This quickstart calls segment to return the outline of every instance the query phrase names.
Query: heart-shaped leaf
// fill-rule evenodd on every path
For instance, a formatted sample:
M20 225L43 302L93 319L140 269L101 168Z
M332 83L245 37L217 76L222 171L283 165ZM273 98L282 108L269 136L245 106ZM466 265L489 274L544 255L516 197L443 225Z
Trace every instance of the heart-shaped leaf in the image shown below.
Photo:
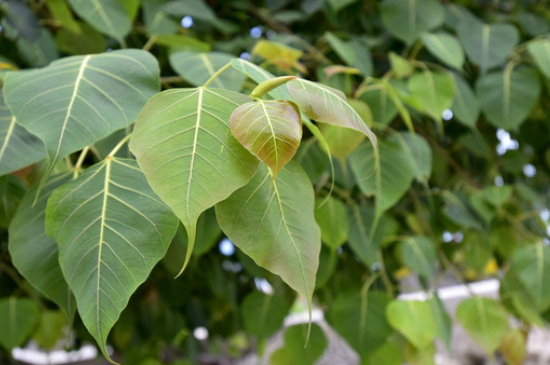
M330 197L317 199L315 205L315 218L321 230L321 237L323 242L329 247L334 250L345 243L348 239L349 223L345 203L331 196Z
M56 242L45 233L45 218L47 201L54 190L70 180L72 174L67 173L57 176L53 176L44 183L42 194L33 205L38 186L36 184L23 198L9 228L9 251L14 265L18 270L32 285L60 307L68 318L72 319L75 311L74 298L63 277L59 263L58 247Z
M508 67L502 71L491 72L480 79L476 87L477 94L480 100L482 109L489 122L499 128L510 129L514 129L520 126L529 115L538 101L541 90L541 83L537 73L534 68L528 67L512 68Z
M454 92L454 81L450 73L444 72L433 72L425 70L424 72L413 74L409 80L408 85L408 89L419 102L426 113L441 124L441 120L443 111L451 107L453 102Z
M25 298L10 297L0 299L0 328L3 328L0 332L0 345L10 352L15 347L22 346L39 320L39 312L35 303L29 299Z
M107 336L134 292L147 278L154 266L165 254L177 228L177 219L151 189L135 160L109 157L88 170L76 179L56 189L48 201L46 212L46 233L57 241L59 248L59 261L64 277L75 296L80 317L88 330L96 340L105 356L109 358L106 348Z
M476 296L463 300L458 306L456 310L456 318L475 342L491 355L496 350L508 329L508 315L502 306L492 299Z
M299 108L291 101L276 100L270 101L260 100L244 104L235 109L231 116L231 130L236 139L247 149L271 168L275 176L295 154L300 143L302 135L302 127Z
M319 122L353 129L362 132L369 138L373 145L376 145L376 137L370 129L357 113L346 101L346 97L342 92L324 85L303 79L294 79L287 83L288 89L297 105L303 110L308 117Z
M443 6L434 0L384 0L381 5L381 10L382 22L389 32L397 38L402 40L409 46L423 33L437 27L443 23L445 18L445 14Z
M510 54L519 41L519 34L517 30L513 25L507 24L485 24L478 20L469 18L460 22L457 31L458 36L463 45L467 55L471 61L480 67L483 73L489 69L502 64Z
M86 21L100 32L116 39L119 43L124 44L124 37L131 31L131 22L121 0L68 0L71 7L77 15Z
M386 307L386 316L391 326L397 330L402 334L418 349L423 349L430 346L437 335L437 327L428 302L411 300L407 301L394 300Z
M235 108L252 100L241 94L229 90L198 88L196 89L173 89L162 92L148 102L136 122L130 144L130 148L144 172L151 187L181 220L188 234L188 247L184 264L185 267L191 255L196 233L196 222L201 213L228 197L237 189L247 184L256 170L259 161L246 150L232 135L229 124L231 114Z
M44 141L50 158L50 164L42 181L50 175L56 162L71 153L90 145L118 129L125 127L135 119L143 106L159 89L159 70L157 61L150 53L139 50L122 50L95 55L69 57L56 61L44 68L26 71L11 72L6 77L4 92L6 102L16 118L17 122Z
M260 266L267 269L280 276L291 287L305 298L310 308L313 294L321 244L320 230L314 218L314 198L313 189L307 175L299 165L290 161L274 179L268 169L262 165L249 183L225 200L216 205L216 212L220 226L233 243L249 256Z
M2 92L0 90L0 175L4 175L11 172L18 170L41 160L46 156L44 145L38 138L16 123L16 119L11 114L8 108L5 104Z
M546 78L550 79L550 41L547 39L539 39L534 41L527 43L527 48L534 60L536 65Z
M412 270L420 273L429 279L434 279L436 274L435 267L437 260L437 255L434 242L427 237L421 236L417 236L413 237L409 237L399 245L399 252L404 263Z
M201 86L220 69L232 61L234 57L228 54L216 52L206 53L199 53L184 51L176 51L171 54L169 58L172 68L194 86ZM238 91L241 89L245 76L241 73L233 69L226 70L213 80L211 86L213 87Z

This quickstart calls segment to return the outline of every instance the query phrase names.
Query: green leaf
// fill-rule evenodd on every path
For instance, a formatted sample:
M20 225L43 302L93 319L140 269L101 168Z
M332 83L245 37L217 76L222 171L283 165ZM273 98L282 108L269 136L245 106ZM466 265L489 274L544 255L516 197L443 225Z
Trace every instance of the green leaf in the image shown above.
M8 73L6 77L4 92L6 102L17 119L17 122L44 141L50 158L50 163L44 178L50 175L55 164L62 158L91 144L134 121L143 106L159 89L159 71L157 61L150 53L139 50L120 50L97 55L75 56L56 61L47 67L41 69Z
M409 341L418 349L423 349L431 345L437 335L437 327L429 304L424 301L404 301L394 300L386 307L386 316L391 326L401 333Z
M463 77L456 73L452 74L455 84L454 100L453 98L452 110L457 120L464 125L470 128L475 128L476 123L479 118L480 108L479 100L470 86Z
M155 36L155 44L183 51L192 52L209 52L211 48L211 44L201 41L194 37L177 34L160 34ZM187 72L183 67L179 66L178 69L181 69ZM191 79L196 76L194 74L190 74Z
M463 300L458 306L456 310L456 318L474 341L488 353L491 354L497 349L508 329L508 315L501 305L492 299L475 296L471 298Z
M311 324L311 332L309 337L309 341L305 347L308 328L307 324L290 326L285 332L284 337L284 347L273 353L270 359L270 365L313 365L321 356L327 346L327 340L321 328L316 324Z
M184 51L176 51L171 53L169 58L172 68L187 81L194 86L201 86L220 69L232 61L234 57L228 54L216 52L204 53L199 53ZM212 87L237 91L241 89L245 76L233 69L226 70L210 83Z
M476 89L481 105L483 111L490 123L499 128L510 129L515 129L521 125L529 115L535 106L539 98L541 91L541 82L535 70L529 67L521 67L513 69L507 67L503 72L497 71L487 74L479 80Z
M9 227L9 251L14 265L17 269L30 284L59 306L68 318L72 320L75 310L74 299L63 277L59 263L58 247L56 242L45 234L45 218L47 202L53 191L70 180L72 174L66 173L61 175L54 176L47 180L43 187L42 193L34 205L33 204L38 186L37 184L25 195Z
M80 33L81 29L78 23L75 19L66 1L64 0L49 0L46 4L52 15L59 23L64 29L73 33Z
M453 78L448 72L439 72L423 71L425 72L413 74L408 83L408 87L410 91L417 99L422 106L425 112L435 120L441 124L441 120L443 111L450 108L453 103L454 91L455 87Z
M410 343L406 343L403 350L403 354L407 364L412 365L435 365L434 358L436 354L436 350L435 345L431 344L423 348L418 348L414 346Z
M100 32L108 36L115 38L119 43L124 44L124 37L130 32L132 25L129 17L121 1L117 0L68 0L69 4L76 14Z
M16 119L11 114L4 101L3 93L0 90L0 175L4 175L23 168L41 160L45 157L45 151L44 144L38 138L16 123Z
M371 355L367 357L362 357L360 365L377 365L381 364L388 365L403 365L404 361L400 348L393 342L386 342Z
M399 132L390 136L389 140L399 143L407 152L409 159L409 163L415 171L415 178L417 181L427 183L432 173L432 166L433 158L432 151L428 143L423 137L417 134L413 134L408 132Z
M426 47L430 52L433 55L446 65L459 69L462 68L465 58L463 49L460 43L456 37L445 32L437 32L435 33L426 33L422 35L422 39Z
M379 83L380 87L368 91L362 94L359 99L366 103L371 109L373 121L384 125L390 124L398 113L398 109L393 102L388 89L392 87L386 81Z
M252 292L245 297L241 306L241 312L247 334L258 337L260 339L266 339L279 330L283 324L284 318L288 314L289 306L280 295L270 295L259 292Z
M436 0L384 0L381 5L381 14L383 24L392 35L401 40L410 46L421 34L439 26L444 22L445 17L444 8Z
M527 336L522 329L518 328L514 328L507 332L500 343L499 350L503 355L507 363L511 365L522 365L527 355L527 347L526 349Z
M62 312L55 310L45 310L41 312L39 324L33 335L33 338L40 347L49 351L53 350L58 341L63 338L64 330L67 323L64 315Z
M277 77L266 80L261 82L254 88L250 94L250 97L254 99L260 98L274 89L284 84L293 79L297 78L297 76L280 76L282 77Z
M527 48L534 60L536 65L546 78L550 79L550 41L547 39L539 39L527 43Z
M0 343L9 353L15 347L22 346L33 330L39 319L39 313L38 308L34 302L29 299L25 298L10 297L0 299L0 328L3 328L0 332Z
M435 243L427 237L423 236L416 236L408 238L399 244L399 253L401 258L408 268L409 268L413 271L417 272L429 279L435 279L436 275L435 266L437 262L437 254L435 248Z
M333 250L344 244L348 240L349 222L345 204L341 201L331 196L326 198L317 198L315 205L315 218L321 230L321 234L322 242L324 243Z
M445 345L447 350L451 352L452 338L452 322L450 317L446 310L442 301L437 295L433 295L428 301L430 305L435 321L437 325L438 333L438 337L442 340Z
M163 10L163 6L166 4L166 0L141 0L142 4L143 18L147 33L148 36L163 34L169 35L178 32L179 25L178 22L173 19Z
M292 288L305 298L310 309L315 283L315 277L318 266L321 243L320 231L314 218L314 198L313 189L307 175L299 165L290 161L274 179L263 164L249 183L237 191L227 199L216 205L216 212L220 226L233 243L249 256L260 266L280 276Z
M349 128L345 128L328 124L323 124L319 126L322 133L325 138L330 150L331 154L337 158L343 163L349 154L351 154L361 143L365 138L364 134Z
M379 261L378 255L378 251L384 247L384 238L393 236L397 233L399 226L397 222L390 216L382 214L373 233L372 231L375 215L374 208L366 204L357 205L355 204L348 208L348 214L350 222L349 240L349 244L352 250L358 258L370 267Z
M40 30L39 37L35 40L30 40L22 37L17 39L16 43L17 49L23 61L31 67L42 67L59 58L59 54L55 44L55 40L51 33L47 30L42 28Z
M236 139L248 150L270 168L275 176L295 154L301 141L302 135L302 126L299 108L292 102L284 100L257 100L257 101L244 104L235 109L231 116L231 130Z
M180 17L187 16L191 16L194 18L210 22L214 21L216 19L216 15L208 5L202 0L173 0L167 2L163 7L164 11L169 14Z
M288 89L297 105L301 108L308 117L319 122L352 129L363 133L369 138L373 145L376 145L376 137L370 129L357 113L346 101L345 95L337 90L331 88L314 82L302 79L294 79L287 83Z
M415 176L415 170L410 161L409 151L400 144L393 141L389 140L387 141L382 141L378 144L380 159L380 163L378 168L376 168L374 149L370 143L364 142L350 155L349 159L352 170L355 176L360 189L366 196L375 196L378 211L384 211L390 208L399 201L409 188Z
M389 52L389 58L391 65L392 70L398 78L403 78L408 76L414 71L414 67L412 63L408 60L400 56L393 52Z
M346 64L359 70L363 76L370 76L372 73L373 67L369 48L364 43L357 39L347 42L341 40L330 32L325 32L324 36L337 54L344 60Z
M247 151L232 135L229 126L230 115L236 107L251 100L243 95L229 90L197 88L198 89L171 89L158 94L147 103L136 122L129 146L145 174L149 183L153 189L181 220L188 234L188 246L182 272L191 256L196 234L196 223L201 213L228 197L237 189L248 183L257 168L258 160Z
M141 0L118 0L123 6L128 16L132 21L135 19L140 7Z
M498 208L498 207L502 206L505 202L509 200L512 194L512 186L508 185L504 185L499 187L497 186L489 186L483 189L483 195L486 201Z
M147 278L154 266L165 254L177 228L177 219L151 190L143 174L134 160L109 157L85 172L76 179L56 189L50 197L46 210L46 231L59 245L59 261L64 277L75 296L80 317L90 333L96 340L104 355L109 359L106 347L107 336L134 292Z
M100 53L106 50L107 46L105 37L86 23L82 22L78 22L81 29L81 33L73 33L68 30L63 28L57 31L56 36L56 44L60 51L66 53L73 55L82 55L94 53Z
M386 319L385 315L386 307L390 301L387 295L381 291L357 292L343 293L338 296L329 310L328 315L328 320L331 325L348 343L362 358L371 355L384 344L393 331Z
M530 12L522 11L517 14L517 19L522 28L530 35L534 37L550 32L550 25L547 19L543 16Z
M18 209L20 202L27 191L26 186L24 181L14 175L8 174L9 175L0 176L0 200L2 204L0 211L0 228L7 228Z
M239 58L233 58L231 61L232 67L253 80L258 84L275 78L275 76L269 72L262 68L252 63ZM291 95L286 87L278 87L273 89L268 92L273 98L281 100L293 100Z
M507 24L494 24L490 25L482 23L478 20L467 19L460 22L457 31L458 36L470 60L481 68L482 74L494 67L502 64L510 54L519 41L519 34L517 30L513 25Z
M550 307L550 291L547 289L550 282L550 246L545 246L541 242L528 245L520 248L515 251L512 257L511 266L517 273L518 278L533 298L536 306L541 313Z

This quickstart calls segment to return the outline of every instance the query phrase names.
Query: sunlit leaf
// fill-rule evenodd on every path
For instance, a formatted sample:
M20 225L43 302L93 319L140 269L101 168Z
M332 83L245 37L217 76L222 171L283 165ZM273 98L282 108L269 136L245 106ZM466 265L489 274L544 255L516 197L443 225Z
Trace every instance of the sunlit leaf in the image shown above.
M144 172L151 187L174 212L179 217L187 231L189 239L184 268L190 258L196 235L196 222L201 213L228 197L237 189L247 184L255 171L259 161L246 150L232 135L229 124L230 115L236 107L252 100L241 94L227 90L198 88L196 89L173 89L162 92L148 102L136 122L130 144L130 148Z
M90 145L114 131L124 127L134 121L143 106L159 89L159 71L157 61L150 53L139 50L123 50L94 55L68 57L54 62L47 67L35 70L12 72L6 76L4 95L7 104L20 124L44 141L50 158L50 164L45 174L45 178L51 173L55 164L66 155Z
M292 288L305 297L310 308L313 294L321 244L320 230L314 218L314 202L313 189L305 172L295 162L289 162L274 179L265 166L261 165L257 172L249 183L222 202L216 205L216 212L220 226L233 243L254 260L258 265L271 271L280 276Z
M235 109L231 116L231 130L236 139L248 150L270 167L275 176L295 154L301 141L302 135L302 127L299 108L291 101L275 100L271 101L257 100L257 101L244 104Z
M60 307L68 318L72 319L75 310L74 299L62 275L58 257L58 248L56 242L45 234L45 218L47 201L54 190L70 180L72 174L66 173L61 175L53 176L44 184L42 193L34 205L33 204L38 186L36 185L29 191L21 202L20 206L9 227L9 251L14 265L23 276L37 289Z
M16 119L11 114L8 108L5 104L3 95L0 90L0 175L2 175L18 170L41 160L45 157L45 148L43 143L38 138L16 123Z
M117 0L68 0L68 3L78 16L85 20L96 29L106 35L113 37L122 44L124 44L124 37L131 31L131 21L121 1Z
M436 0L384 0L381 6L381 15L383 23L390 33L410 46L422 33L430 30L442 24L445 18L444 8Z
M190 83L194 86L201 86L220 69L232 61L234 57L228 54L215 52L205 53L199 53L184 51L176 51L170 54L170 63L173 69ZM213 80L210 86L218 88L239 91L245 78L245 76L233 69L229 69L221 73L217 78Z
M536 104L539 98L541 91L541 83L539 77L534 69L530 67L519 67L513 69L508 67L502 71L491 72L480 79L476 87L477 94L479 98L483 112L491 124L499 128L510 129L514 129L520 126L529 115Z
M22 346L36 325L39 319L39 313L37 305L31 300L26 298L9 297L0 299L0 329L0 343L9 353L14 347Z
M57 241L59 249L59 261L64 277L75 296L80 317L90 333L96 340L104 355L109 358L106 346L107 336L134 292L146 279L157 262L164 256L177 227L177 219L152 191L136 162L128 159L108 158L86 171L76 179L56 189L48 201L46 212L46 233Z
M404 301L394 300L386 307L386 316L391 326L393 327L406 337L416 348L422 349L427 347L432 344L437 335L437 328L430 306L427 302L410 300Z
M497 349L508 329L508 315L504 309L495 300L478 296L463 300L458 306L456 312L456 318L474 341L488 353L491 354Z

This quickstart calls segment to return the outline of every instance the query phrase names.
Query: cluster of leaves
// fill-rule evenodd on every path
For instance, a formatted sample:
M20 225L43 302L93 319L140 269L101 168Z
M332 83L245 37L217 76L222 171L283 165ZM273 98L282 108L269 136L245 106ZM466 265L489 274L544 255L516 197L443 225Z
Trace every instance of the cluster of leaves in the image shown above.
M523 362L527 329L550 321L550 251L546 226L550 165L548 88L550 84L550 12L533 0L514 6L507 2L443 4L435 0L310 0L299 3L283 0L269 0L260 8L254 1L150 0L69 0L27 1L2 1L0 133L0 241L0 329L2 352L24 344L30 336L46 349L53 348L67 326L74 329L80 342L92 336L108 359L108 340L128 363L181 363L182 355L194 364L204 348L190 333L197 327L208 327L211 339L206 352L238 356L250 348L261 348L264 340L281 328L298 292L308 305L322 308L330 324L361 357L362 364L432 364L437 337L451 347L451 319L435 290L448 273L465 282L490 276L500 279L500 301L474 296L459 304L455 317L488 354L500 350L511 365ZM285 345L271 356L271 364L313 364L323 352L327 341L318 325L290 327L285 333ZM400 280L416 272L428 301L399 301ZM239 248L227 257L213 247L224 235ZM509 316L516 317L521 326L510 327Z

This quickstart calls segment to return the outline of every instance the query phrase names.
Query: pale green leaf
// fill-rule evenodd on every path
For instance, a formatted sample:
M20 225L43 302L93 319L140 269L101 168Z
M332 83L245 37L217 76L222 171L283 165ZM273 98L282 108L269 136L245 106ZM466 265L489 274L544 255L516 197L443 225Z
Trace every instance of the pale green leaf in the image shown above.
M414 167L410 162L410 158L409 151L402 145L393 141L381 141L378 146L379 149L380 161L378 168L376 168L375 154L371 143L364 142L350 155L349 159L351 167L361 191L368 196L375 196L377 203L377 210L384 211L392 207L406 192L409 188L415 176L415 171Z
M226 200L216 205L216 212L220 226L233 243L254 260L258 265L271 271L280 276L292 288L302 295L307 301L310 308L313 294L321 244L320 231L314 217L314 198L313 189L307 175L299 165L290 161L274 179L263 164L247 185L237 191Z
M483 189L483 195L486 201L498 208L498 207L502 206L505 202L509 200L512 194L512 186L508 185L504 185L502 186L489 186Z
M408 83L408 88L413 95L420 103L427 114L440 123L442 123L442 114L445 109L449 109L453 103L454 91L455 89L453 77L448 72L439 72L423 71L425 72L413 74Z
M38 325L32 336L33 340L35 340L40 347L48 351L50 351L54 349L57 342L63 338L64 332L67 325L67 321L62 312L55 310L42 310Z
M365 139L365 135L352 129L326 124L319 125L319 127L329 147L331 154L338 158L341 162L345 161L346 157L354 151L361 143Z
M349 222L345 204L341 201L331 196L326 198L317 198L315 205L315 218L321 230L321 234L322 242L332 249L336 249L347 241L349 228Z
M512 329L505 334L499 346L499 350L503 355L507 363L511 365L523 365L525 359L527 355L527 335L522 328L516 328Z
M107 337L133 293L147 278L154 266L165 254L177 228L177 219L151 189L135 160L108 157L85 172L76 179L56 189L48 201L46 212L46 231L59 245L59 261L64 277L75 296L80 317L90 333L96 340L104 355L109 358L106 348Z
M50 158L50 164L45 174L49 176L55 164L62 158L95 142L116 130L124 127L134 121L143 106L159 89L159 70L157 61L150 53L139 50L123 50L94 55L67 57L41 69L8 73L6 77L4 92L6 102L17 119L17 122L44 141Z
M394 52L389 52L389 58L392 70L398 78L403 78L408 76L414 71L414 67L412 63L408 60L398 55Z
M10 297L0 299L0 329L0 343L9 353L15 347L22 346L29 336L37 323L39 319L39 313L37 305L29 299L25 298Z
M121 1L117 0L68 0L69 4L76 14L87 22L100 32L116 39L119 43L124 44L124 37L130 32L132 25L129 17Z
M512 69L507 67L505 70L492 72L486 75L479 80L476 87L476 91L480 101L482 110L490 123L499 128L510 129L515 129L521 125L529 115L535 106L539 98L541 91L541 83L536 71L532 68L528 67L520 67Z
M0 90L0 175L4 175L11 172L18 170L41 160L46 156L44 144L38 138L16 123L16 119L11 114L4 102L3 94Z
M426 33L422 35L422 39L426 47L434 56L447 65L454 68L461 69L463 65L465 56L461 45L456 37L445 32L438 32L434 33Z
M547 39L539 39L527 43L527 48L534 60L536 65L546 78L550 79L550 41Z
M389 140L399 143L402 148L406 150L409 157L409 163L415 171L415 178L417 181L427 183L432 173L432 166L433 158L432 151L427 141L420 135L407 132L400 132L390 136Z
M64 29L73 33L80 33L81 29L78 23L75 19L66 1L64 0L47 0L46 4L52 15L60 24Z
M492 299L476 296L463 300L458 306L456 312L456 318L473 340L488 353L491 354L497 349L508 329L508 314L499 303Z
M379 291L342 293L335 300L328 312L328 320L331 325L348 343L362 358L371 355L384 344L393 331L388 322L385 315L386 307L390 301L387 294Z
M445 345L447 350L451 351L452 340L453 326L451 319L445 308L444 304L441 300L437 295L433 295L428 301L430 305L435 321L437 325L438 333L438 337L442 340Z
M423 33L437 27L443 23L445 18L444 7L434 0L384 0L381 5L381 13L382 21L384 25L392 35L410 45Z
M378 365L382 364L387 365L402 365L404 362L403 356L399 347L393 342L387 342L384 343L384 344L368 357L362 357L360 365Z
M429 279L435 279L436 273L436 269L437 255L434 242L427 237L423 236L414 236L406 239L405 241L401 242L398 248L401 258L408 268L415 272L417 272Z
M28 282L60 307L68 318L72 319L75 311L74 298L63 277L59 263L58 245L55 241L45 234L45 218L47 201L55 189L69 181L72 175L68 173L60 175L54 176L47 180L43 187L42 193L34 205L33 204L38 186L36 185L25 195L9 227L9 251L14 265Z
M519 34L517 30L513 25L507 24L485 24L476 19L469 18L460 22L457 31L458 36L469 59L481 68L482 73L494 67L502 64L510 54L519 41Z
M545 246L541 242L529 245L520 248L515 251L512 257L512 263L511 267L516 271L519 279L531 295L538 310L542 312L550 307L550 290L548 290L550 279L550 246Z
M231 130L236 139L248 150L267 165L273 172L275 176L295 154L301 141L302 135L302 126L299 109L293 102L284 100L257 100L257 101L244 104L235 109L231 116Z
M220 69L232 61L234 57L228 54L216 52L204 53L199 53L184 51L176 51L171 53L169 58L172 68L194 86L201 86ZM237 91L241 89L245 76L239 72L231 68L226 70L213 80L210 86L223 89L227 89Z
M480 105L479 100L470 86L463 77L456 73L452 73L455 84L455 90L452 108L453 113L457 120L464 125L470 128L475 128L476 123L479 118L480 110Z
M386 307L386 316L391 326L397 330L418 349L422 349L430 346L437 336L437 327L429 304L424 301L404 301L394 300Z
M151 187L162 198L181 220L189 237L184 268L190 257L196 236L196 223L201 213L228 197L237 189L247 184L255 171L259 161L246 150L232 135L229 124L230 115L236 107L252 100L243 95L229 90L197 88L198 89L171 89L158 94L147 103L136 122L130 144L130 148L144 172Z

